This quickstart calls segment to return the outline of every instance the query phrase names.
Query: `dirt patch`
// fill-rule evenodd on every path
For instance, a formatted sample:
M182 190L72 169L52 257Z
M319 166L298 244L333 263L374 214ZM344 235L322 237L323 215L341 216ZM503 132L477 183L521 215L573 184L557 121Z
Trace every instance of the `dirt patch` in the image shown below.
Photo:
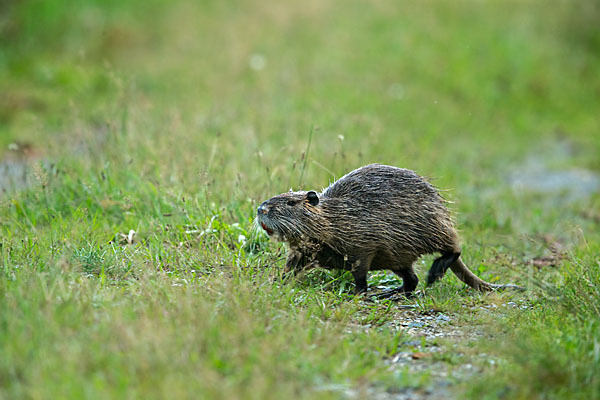
M374 385L359 392L345 387L344 395L349 398L368 398L386 400L426 400L455 398L455 387L458 383L467 381L474 375L480 372L482 363L493 364L497 362L485 354L465 355L463 351L470 342L484 339L486 335L482 326L472 325L465 326L459 315L432 310L421 311L400 306L397 317L386 323L387 326L406 333L408 338L399 345L399 351L393 356L385 361L392 370L406 370L417 373L423 372L429 375L431 383L422 387L408 387L386 390ZM511 301L472 307L464 311L470 314L479 313L495 315L503 309L513 308L524 309L528 308L525 299L518 302Z
M429 399L452 398L452 388L457 380L463 379L474 372L473 364L464 364L450 369L444 354L448 349L447 345L442 345L441 341L455 343L472 341L481 338L484 334L476 327L466 328L457 324L456 317L436 310L430 310L423 312L407 310L402 313L402 319L392 322L391 325L407 333L410 339L402 344L401 350L388 361L390 368L408 368L412 371L419 372L427 372L431 378L431 384L421 388L415 388L409 387L395 393L386 392L387 396L380 394L375 398L400 400L409 399Z
M434 310L420 311L413 305L407 305L397 304L394 319L383 324L387 327L406 334L406 340L398 344L398 352L384 361L391 370L403 371L408 370L417 376L425 372L429 377L430 383L424 387L410 386L386 389L375 384L357 389L344 385L328 385L319 390L333 391L342 393L344 398L355 399L360 399L364 398L386 400L427 400L445 398L453 398L453 388L456 382L466 379L472 374L476 372L476 368L471 364L455 365L451 367L446 358L459 353L449 354L456 344L476 340L483 336L483 332L476 327L471 326L467 329L459 324L456 317L450 314ZM368 325L357 325L350 329L375 329Z

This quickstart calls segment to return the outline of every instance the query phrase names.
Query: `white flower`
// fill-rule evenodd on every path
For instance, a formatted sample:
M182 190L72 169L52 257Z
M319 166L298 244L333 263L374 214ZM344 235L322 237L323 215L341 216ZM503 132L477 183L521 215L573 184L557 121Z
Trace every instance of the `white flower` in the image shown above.
M249 61L249 65L252 70L257 71L263 70L266 66L267 61L264 55L256 53L251 55Z

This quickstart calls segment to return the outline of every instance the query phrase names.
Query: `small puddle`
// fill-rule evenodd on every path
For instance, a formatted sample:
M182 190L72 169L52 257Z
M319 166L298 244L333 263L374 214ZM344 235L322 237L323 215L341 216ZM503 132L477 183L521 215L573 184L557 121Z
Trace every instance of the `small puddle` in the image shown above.
M508 181L514 192L534 192L556 196L560 195L566 202L572 202L586 198L600 191L600 174L593 171L581 168L558 169L550 164L572 160L575 156L572 143L565 140L561 140L548 145L545 151L541 149L528 156L524 163L512 169L508 175Z
M565 194L568 200L576 200L588 197L595 193L600 192L600 176L592 171L581 169L574 169L559 171L554 171L543 168L529 169L516 172L511 174L510 178L511 185L514 191L528 191L552 194Z
M32 172L34 164L40 159L41 154L32 144L24 142L25 143L11 143L8 147L8 152L4 153L0 159L0 196L9 193L21 190L30 186L33 182Z
M7 159L0 162L0 194L8 193L28 187L31 180L29 176L30 174L30 167L28 161L18 158L13 159Z
M48 169L52 166L43 150L35 144L25 141L19 141L9 144L6 153L0 148L0 196L13 192L25 189L35 183L34 173L36 164L41 163L44 168ZM108 142L111 138L108 124L98 124L88 134L76 135L59 140L63 145L63 154L75 157L84 158L94 157L104 153L107 147L115 144Z

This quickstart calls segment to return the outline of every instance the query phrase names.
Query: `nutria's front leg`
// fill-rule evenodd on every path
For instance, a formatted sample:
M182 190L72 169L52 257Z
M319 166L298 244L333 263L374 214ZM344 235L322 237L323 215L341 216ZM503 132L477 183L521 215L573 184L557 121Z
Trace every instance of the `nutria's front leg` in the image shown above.
M304 256L301 252L295 249L290 248L286 261L286 264L284 269L284 273L286 276L289 275L296 276L298 272L302 269L303 265L302 264Z
M284 270L284 275L289 276L297 276L300 272L308 270L312 268L321 266L316 258L315 255L307 255L306 252L294 247L290 247L286 261L286 264Z

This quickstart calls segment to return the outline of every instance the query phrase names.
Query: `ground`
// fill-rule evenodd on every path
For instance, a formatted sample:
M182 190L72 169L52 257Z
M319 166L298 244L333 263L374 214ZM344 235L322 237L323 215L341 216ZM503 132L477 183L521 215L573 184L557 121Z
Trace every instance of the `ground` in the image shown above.
M562 1L550 7L544 1L500 2L305 1L301 3L146 1L25 1L0 4L0 398L367 398L386 399L483 398L600 398L600 122L600 64L597 25L600 8L593 0ZM259 203L288 189L319 190L352 169L374 161L415 170L439 187L453 212L462 239L464 262L486 281L524 285L526 292L476 293L450 274L431 288L422 284L434 256L423 257L416 265L421 282L415 297L379 301L353 295L353 279L346 274L315 269L296 281L281 282L286 247L269 239L253 222ZM384 271L368 277L373 292L402 284Z

